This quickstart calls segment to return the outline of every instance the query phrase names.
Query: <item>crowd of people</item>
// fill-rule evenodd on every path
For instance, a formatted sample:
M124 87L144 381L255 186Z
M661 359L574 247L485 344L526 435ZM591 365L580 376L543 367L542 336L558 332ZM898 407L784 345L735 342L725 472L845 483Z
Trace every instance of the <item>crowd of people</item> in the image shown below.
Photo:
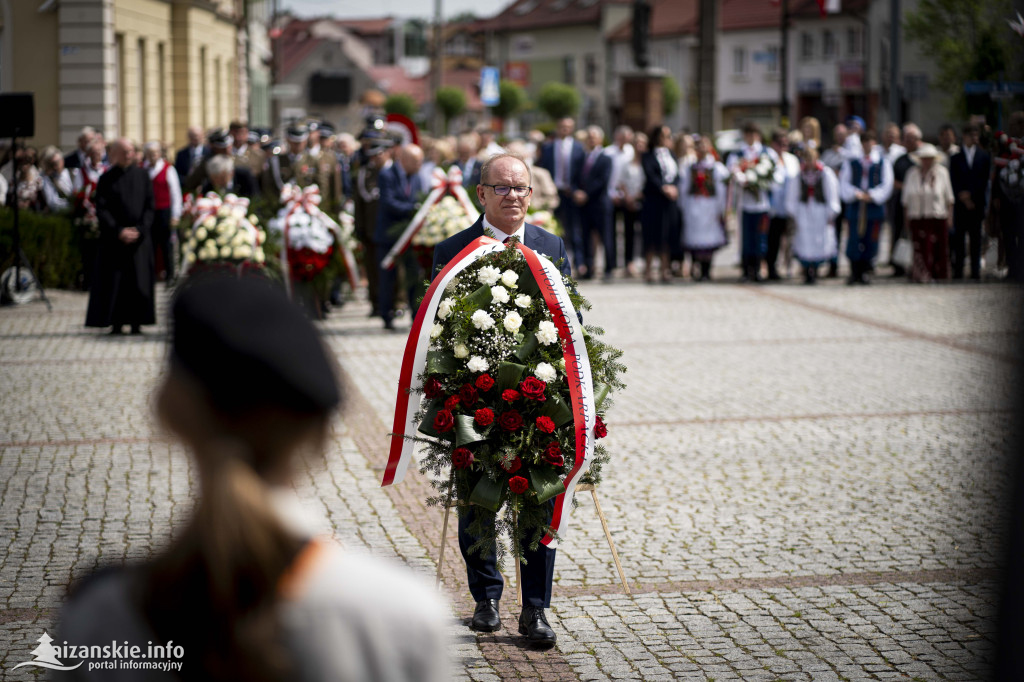
M143 144L141 154L118 155L126 166L138 166L148 174L152 197L143 238L150 243L155 278L173 281L179 260L176 231L186 194L230 193L275 205L285 184L318 185L324 212L336 216L343 208L351 212L363 251L363 272L374 314L392 329L398 298L414 309L416 273L401 274L378 263L396 241L396 227L408 222L429 190L434 168L459 167L465 188L474 200L483 162L503 149L523 157L531 167L531 207L554 212L565 240L573 273L578 279L642 277L647 283L711 279L713 255L733 238L740 242L741 281L777 280L793 276L793 261L799 262L805 283L838 275L841 254L849 263L849 284L867 283L876 269L883 226L888 225L891 274L918 282L982 277L982 253L995 269L1018 281L1022 276L1020 237L1024 215L1019 197L1005 195L995 177L998 140L991 130L972 122L959 130L944 124L931 144L914 123L886 126L879 140L857 115L834 127L825 146L819 121L805 117L794 130L775 129L766 137L755 123L746 124L736 149L717 149L713 137L657 126L647 134L619 125L609 139L598 125L578 129L572 117L557 121L548 135L536 129L521 139L497 141L492 130L483 129L412 143L390 129L382 117L371 117L360 133L335 132L326 121L293 122L280 142L240 121L211 131L189 127L187 145L175 151L155 140ZM66 215L81 227L85 289L94 286L100 232L97 193L102 177L115 166L112 143L94 128L82 128L76 148L64 155L57 147L6 149L0 159L0 200L28 209ZM1009 139L1024 135L1024 111L1010 117ZM727 216L737 214L733 235Z

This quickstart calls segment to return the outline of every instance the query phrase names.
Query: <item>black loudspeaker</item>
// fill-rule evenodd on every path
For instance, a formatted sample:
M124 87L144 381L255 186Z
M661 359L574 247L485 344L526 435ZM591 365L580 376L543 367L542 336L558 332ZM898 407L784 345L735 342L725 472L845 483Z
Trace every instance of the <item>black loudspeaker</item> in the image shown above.
M34 110L33 93L2 93L0 99L0 138L25 138L34 136Z

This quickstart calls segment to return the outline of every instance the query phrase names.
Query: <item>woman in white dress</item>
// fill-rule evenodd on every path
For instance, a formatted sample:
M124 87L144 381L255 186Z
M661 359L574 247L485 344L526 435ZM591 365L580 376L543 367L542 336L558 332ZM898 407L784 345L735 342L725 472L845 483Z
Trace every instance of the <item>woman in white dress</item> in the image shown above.
M693 278L698 281L709 281L713 253L727 243L725 228L726 185L729 175L727 168L711 154L711 144L707 137L700 137L696 142L696 154L684 165L680 165L678 201L684 218L683 248L691 253Z
M818 267L824 262L835 258L837 254L837 244L832 222L840 211L838 179L833 171L819 161L817 150L806 146L801 154L801 170L798 182L790 183L790 189L786 198L787 210L794 220L796 228L793 251L804 268L805 284L815 284Z

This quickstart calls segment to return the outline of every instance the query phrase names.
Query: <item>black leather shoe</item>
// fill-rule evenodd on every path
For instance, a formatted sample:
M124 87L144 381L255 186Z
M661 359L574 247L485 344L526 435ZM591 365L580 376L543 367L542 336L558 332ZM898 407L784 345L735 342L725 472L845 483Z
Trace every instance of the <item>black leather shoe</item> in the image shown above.
M556 642L556 636L547 621L543 608L524 606L519 619L519 633L526 636L530 643L540 648L552 648Z
M471 623L471 629L481 632L494 632L500 629L501 625L498 606L498 600L494 599L486 599L478 602Z

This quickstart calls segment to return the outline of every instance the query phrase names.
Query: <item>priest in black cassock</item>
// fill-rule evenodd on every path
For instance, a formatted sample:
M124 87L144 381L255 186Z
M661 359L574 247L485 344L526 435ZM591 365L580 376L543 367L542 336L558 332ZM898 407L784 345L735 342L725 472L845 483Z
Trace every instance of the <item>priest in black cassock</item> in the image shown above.
M100 178L96 193L96 204L100 235L95 275L90 292L86 323L90 327L113 327L111 334L122 334L124 325L129 325L133 334L141 334L141 325L155 324L154 287L154 261L151 230L154 215L152 185L147 171L136 165L134 145L123 137L112 144L109 154L111 168Z

